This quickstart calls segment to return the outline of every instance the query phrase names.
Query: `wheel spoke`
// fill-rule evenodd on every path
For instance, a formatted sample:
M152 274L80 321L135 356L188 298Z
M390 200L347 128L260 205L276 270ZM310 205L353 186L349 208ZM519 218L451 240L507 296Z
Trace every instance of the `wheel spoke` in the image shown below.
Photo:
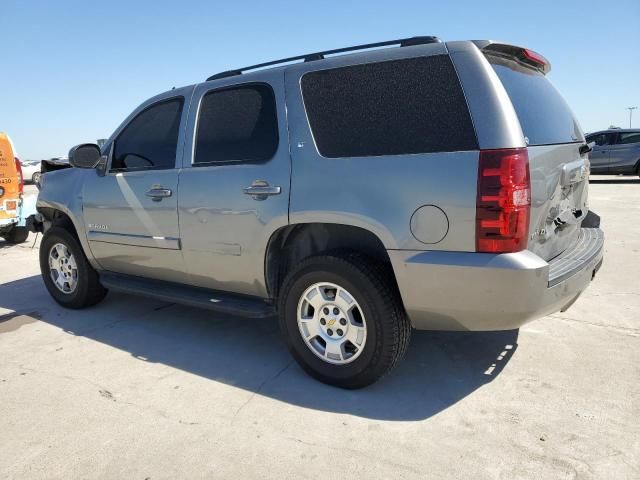
M335 342L331 341L327 341L325 351L325 356L332 360L343 360L342 344Z
M316 312L321 308L325 301L322 293L318 287L317 287L307 292L305 296L306 301L313 307Z
M62 275L58 274L55 280L55 281L59 288L63 291L65 291L65 283L64 279Z
M317 320L314 318L303 318L300 323L301 329L306 340L310 340L314 338L319 335L320 335L320 331Z
M338 288L336 292L336 296L333 301L344 313L348 313L355 304L355 301L351 295L344 289Z
M365 337L365 331L364 327L362 327L351 324L346 335L346 340L349 340L355 347L361 348L363 342Z

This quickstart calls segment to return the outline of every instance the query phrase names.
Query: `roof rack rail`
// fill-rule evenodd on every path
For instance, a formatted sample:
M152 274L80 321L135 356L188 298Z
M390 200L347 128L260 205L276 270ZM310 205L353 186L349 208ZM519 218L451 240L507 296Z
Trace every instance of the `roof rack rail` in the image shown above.
M417 36L400 39L359 45L295 56L254 65L238 69L224 71L213 75L207 78L208 81L239 75L247 71L300 60L307 62L324 59L326 55L330 55L347 52L397 45L401 47L420 45L435 43L441 43L440 38L433 36Z

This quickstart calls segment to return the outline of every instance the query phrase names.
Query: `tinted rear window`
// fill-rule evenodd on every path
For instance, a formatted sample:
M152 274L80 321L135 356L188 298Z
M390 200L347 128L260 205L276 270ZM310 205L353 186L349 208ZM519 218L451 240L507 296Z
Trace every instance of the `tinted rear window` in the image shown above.
M253 84L213 91L206 94L201 103L196 140L195 165L226 162L259 162L269 160L275 153L278 146L278 131L275 100L271 87L265 84Z
M313 72L304 75L301 82L305 106L314 138L321 155L332 158L392 155L469 150L477 149L477 141L462 89L450 59L445 55L440 55L358 65Z
M585 141L583 135L569 107L563 98L547 78L540 72L511 60L500 57L490 56L489 60L509 95L518 117L524 134L528 139L530 145L540 145L579 142Z

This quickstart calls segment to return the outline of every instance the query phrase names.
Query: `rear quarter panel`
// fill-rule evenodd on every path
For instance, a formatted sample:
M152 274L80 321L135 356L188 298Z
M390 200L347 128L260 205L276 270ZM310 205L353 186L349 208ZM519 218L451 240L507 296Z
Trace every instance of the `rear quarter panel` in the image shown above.
M478 152L474 151L346 158L327 158L320 155L314 141L304 106L300 82L303 75L314 69L312 63L291 66L286 72L286 94L292 162L292 181L290 199L290 220L291 224L320 222L351 225L369 230L376 235L387 249L473 251L475 247L475 202L477 178ZM425 244L413 237L410 226L411 216L420 206L435 205L447 215L448 231L444 239L436 243ZM385 61L422 55L426 56L447 53L443 43L425 46L383 50L353 59L348 55L333 58L323 63L319 70L375 61Z

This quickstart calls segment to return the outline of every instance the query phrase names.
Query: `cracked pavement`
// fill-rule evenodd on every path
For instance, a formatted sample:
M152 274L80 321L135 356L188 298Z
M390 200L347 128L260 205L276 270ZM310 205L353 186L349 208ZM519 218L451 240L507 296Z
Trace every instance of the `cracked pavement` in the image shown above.
M640 479L640 224L640 179L596 176L590 186L590 207L601 216L607 244L603 267L586 293L568 310L527 324L520 331L485 333L416 332L406 359L392 375L364 391L343 391L317 383L306 376L286 351L275 321L232 318L169 303L111 293L102 304L84 311L63 310L49 298L39 276L37 239L32 235L24 245L0 246L0 478L320 478L324 480L345 478L520 479L558 478L569 479Z

